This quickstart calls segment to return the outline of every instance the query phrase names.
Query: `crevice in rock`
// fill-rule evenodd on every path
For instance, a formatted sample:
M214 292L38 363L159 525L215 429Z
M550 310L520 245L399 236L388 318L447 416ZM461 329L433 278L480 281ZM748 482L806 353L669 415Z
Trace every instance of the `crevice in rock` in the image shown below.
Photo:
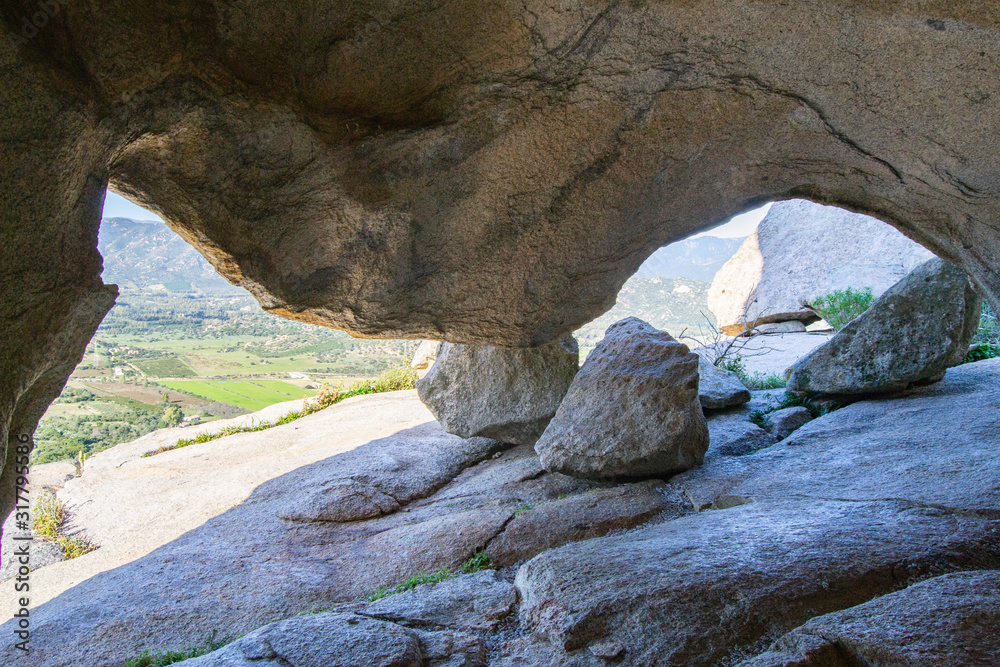
M881 498L844 498L805 494L789 494L781 497L792 499L804 499L809 500L863 504L868 503L901 503L910 506L910 509L926 509L938 511L945 515L950 515L995 521L1000 520L1000 508L980 508L976 509L960 508L931 503L924 503L910 499L897 497ZM732 497L724 494L720 498Z

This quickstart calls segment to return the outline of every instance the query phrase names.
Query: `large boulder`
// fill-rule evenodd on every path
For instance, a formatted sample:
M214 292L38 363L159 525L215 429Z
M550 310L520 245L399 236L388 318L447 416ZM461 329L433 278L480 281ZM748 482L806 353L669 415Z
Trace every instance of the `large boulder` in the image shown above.
M940 259L935 258L924 263L882 295L865 313L849 323L829 341L792 365L788 372L787 391L800 394L867 394L900 391L915 382L940 380L946 369L962 362L980 320L982 301L964 271Z
M485 346L441 344L436 362L427 374L416 383L419 396L447 431L466 438L480 436L517 444L533 444L543 432L555 413L579 369L579 353L575 338L568 336L562 340L539 348L521 349L507 349Z
M625 664L698 667L718 664L740 648L761 640L776 627L794 627L814 616L856 605L945 568L1000 568L1000 524L982 517L917 509L905 501L850 502L835 500L793 498L730 502L719 508L636 530L622 536L574 543L536 556L520 568L515 581L522 598L520 616L526 630L559 651L565 659L551 664L572 664L572 657L590 654L595 644L603 651L610 642L621 646Z
M708 304L723 332L735 336L755 324L780 323L797 320L811 322L819 318L807 306L818 298L839 289L869 287L877 297L916 267L932 257L932 253L880 220L841 209L801 200L792 200L775 204L753 234L746 239L738 251L717 273L709 291ZM768 326L766 332L784 332Z
M535 447L546 470L585 478L636 477L666 475L684 470L702 462L708 445L708 431L699 400L698 387L698 357L669 335L636 318L628 318L609 327L604 338L588 356L555 415Z

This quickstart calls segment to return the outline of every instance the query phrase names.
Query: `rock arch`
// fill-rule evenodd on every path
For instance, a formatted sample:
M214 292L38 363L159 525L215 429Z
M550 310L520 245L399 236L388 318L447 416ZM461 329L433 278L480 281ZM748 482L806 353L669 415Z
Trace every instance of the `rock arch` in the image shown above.
M995 306L1000 308L1000 173L996 160L1000 111L1000 9L992 2L817 0L793 3L733 0L526 3L430 2L167 2L15 1L0 9L0 95L3 99L0 271L4 279L0 308L0 437L30 433L110 305L114 290L102 285L95 237L106 183L160 214L232 281L246 287L271 311L369 336L406 337L518 346L545 344L608 309L621 285L655 248L701 230L764 201L802 197L881 217L938 254L965 267ZM10 507L15 472L8 457L1 481L0 516Z

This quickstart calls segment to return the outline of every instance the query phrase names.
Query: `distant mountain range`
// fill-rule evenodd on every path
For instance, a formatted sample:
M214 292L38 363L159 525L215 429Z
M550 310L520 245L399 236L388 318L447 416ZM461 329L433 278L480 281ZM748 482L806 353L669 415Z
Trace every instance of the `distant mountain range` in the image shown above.
M745 238L725 238L705 236L681 241L659 249L645 261L633 277L640 279L660 278L664 279L683 278L711 283L716 273L735 253Z
M193 248L162 222L138 221L126 218L105 218L100 227L98 248L104 258L103 282L118 284L124 292L161 288L170 292L199 292L207 294L247 294L244 290L230 284Z

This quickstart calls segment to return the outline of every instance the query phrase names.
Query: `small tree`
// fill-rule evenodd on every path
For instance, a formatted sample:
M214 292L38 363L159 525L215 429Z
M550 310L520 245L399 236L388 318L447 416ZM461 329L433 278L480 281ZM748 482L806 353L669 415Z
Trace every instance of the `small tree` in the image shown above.
M172 404L165 408L161 416L161 422L164 426L162 427L174 427L180 424L183 419L183 413L180 407Z
M817 299L810 305L806 306L829 324L837 331L843 329L849 322L863 314L874 302L874 298L871 287L858 290L849 287L845 290L838 290Z

